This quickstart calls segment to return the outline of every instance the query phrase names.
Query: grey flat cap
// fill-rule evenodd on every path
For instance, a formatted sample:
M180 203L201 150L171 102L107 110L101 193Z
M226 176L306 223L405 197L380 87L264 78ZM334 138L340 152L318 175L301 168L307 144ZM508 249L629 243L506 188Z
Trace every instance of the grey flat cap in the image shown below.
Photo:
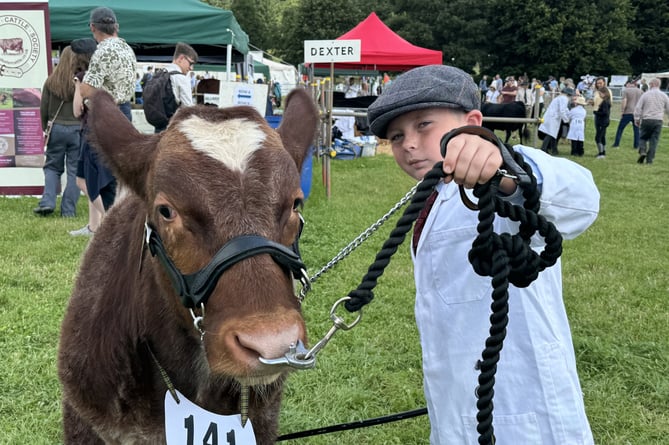
M390 85L368 108L368 117L371 131L380 138L385 138L388 126L394 118L411 111L429 108L444 108L459 109L466 112L480 108L480 94L477 86L469 74L457 68L444 65L430 65L413 69L397 77Z

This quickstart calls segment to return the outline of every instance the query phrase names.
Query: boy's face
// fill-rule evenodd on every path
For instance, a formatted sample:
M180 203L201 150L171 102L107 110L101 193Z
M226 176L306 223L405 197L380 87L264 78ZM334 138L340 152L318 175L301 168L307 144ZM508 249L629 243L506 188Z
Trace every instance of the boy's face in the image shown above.
M416 180L420 180L433 168L434 164L442 160L440 145L441 138L452 129L467 125L475 125L480 126L482 122L482 116L480 110L473 110L466 113L462 111L444 108L431 108L427 109L411 111L392 120L388 127L386 135L390 142L395 160L404 171Z

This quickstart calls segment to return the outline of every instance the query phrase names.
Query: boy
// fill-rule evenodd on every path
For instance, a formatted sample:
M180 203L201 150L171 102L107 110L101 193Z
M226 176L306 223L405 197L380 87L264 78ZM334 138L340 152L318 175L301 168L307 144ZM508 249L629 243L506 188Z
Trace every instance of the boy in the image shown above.
M449 142L443 164L446 179L436 187L438 194L420 236L412 249L416 289L415 313L422 345L424 386L431 426L431 444L454 444L477 443L476 394L478 372L475 367L488 336L491 286L490 279L476 275L466 257L477 232L478 214L463 206L457 190L459 184L468 188L489 181L503 165L499 147L475 135L461 133ZM562 299L560 260L554 266L546 269L528 288L509 287L509 325L496 376L493 422L497 444L593 444L593 439L585 413L568 322ZM478 88L468 74L456 68L436 65L417 68L400 75L368 109L370 128L376 136L390 140L394 157L401 168L415 179L421 179L441 159L440 139L453 128L482 124ZM554 158L534 148L516 146L532 168L541 192L541 212L568 240L582 233L597 217L600 196L588 171L567 159ZM522 198L513 180L504 177L499 188L511 200L522 204ZM496 232L518 233L518 224L497 216L494 224ZM532 242L534 249L542 249L541 242L537 238Z

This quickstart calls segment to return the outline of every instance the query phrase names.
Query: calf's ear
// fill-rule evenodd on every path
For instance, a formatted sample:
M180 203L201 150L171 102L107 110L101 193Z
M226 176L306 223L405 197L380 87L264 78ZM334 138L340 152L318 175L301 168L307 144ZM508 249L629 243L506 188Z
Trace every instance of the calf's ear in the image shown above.
M146 197L146 181L147 173L156 156L159 135L146 135L139 132L119 109L111 95L102 90L97 90L89 99L89 113L87 122L90 130L89 135L89 141L93 149L100 153L104 163L122 183L128 186L136 193L142 197Z
M319 119L318 111L311 97L304 88L295 88L286 98L283 116L278 130L285 148L291 155L296 163L298 170L301 170L302 163L314 142L315 136L317 131Z

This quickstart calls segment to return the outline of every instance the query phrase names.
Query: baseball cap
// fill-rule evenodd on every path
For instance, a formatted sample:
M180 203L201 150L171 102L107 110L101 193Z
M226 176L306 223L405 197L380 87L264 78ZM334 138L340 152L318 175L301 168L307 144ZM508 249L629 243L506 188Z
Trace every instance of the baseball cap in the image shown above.
M429 65L412 69L398 76L368 108L368 118L371 131L378 137L385 138L388 125L395 118L405 113L417 110L431 108L446 108L462 110L466 112L480 108L480 100L478 88L469 74L455 67L444 65Z
M110 8L104 7L99 7L92 10L90 14L90 23L105 24L113 24L118 23L114 12Z

